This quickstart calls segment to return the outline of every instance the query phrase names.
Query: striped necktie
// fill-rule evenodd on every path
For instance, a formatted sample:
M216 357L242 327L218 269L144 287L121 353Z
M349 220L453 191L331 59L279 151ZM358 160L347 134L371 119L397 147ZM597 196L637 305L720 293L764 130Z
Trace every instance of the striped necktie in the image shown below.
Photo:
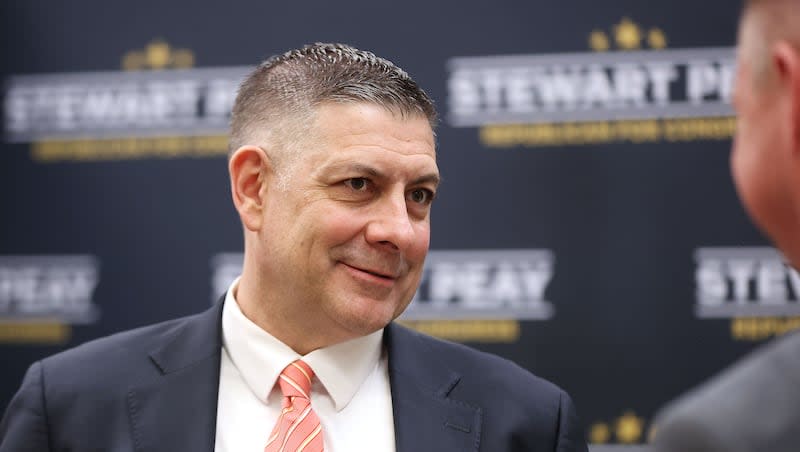
M309 397L314 374L311 368L301 360L297 360L286 367L279 376L278 383L283 395L281 413L265 447L265 452L323 452L323 438L319 419L311 406Z

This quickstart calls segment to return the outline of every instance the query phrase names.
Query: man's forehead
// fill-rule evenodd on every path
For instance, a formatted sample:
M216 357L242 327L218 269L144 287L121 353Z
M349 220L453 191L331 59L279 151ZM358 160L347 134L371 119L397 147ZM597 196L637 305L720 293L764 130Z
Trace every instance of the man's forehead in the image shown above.
M439 171L434 155L428 154L401 154L379 148L362 148L354 147L342 150L332 149L320 156L316 163L316 167L320 170L329 173L356 173L369 176L392 177L404 177L411 178L427 176L434 176L438 178Z
M388 153L403 156L424 155L436 160L435 139L432 130L426 118L419 116L405 118L382 107L363 103L325 104L316 112L307 150L321 160L326 160L352 154L363 154L362 158L374 153L378 156Z
M400 129L408 133L414 133L420 136L425 136L427 141L433 146L435 144L433 139L434 134L429 121L423 114L404 114L394 109L375 104L364 102L343 102L337 103L327 102L316 107L314 117L314 128L320 131L340 135L350 134L355 135L372 132L387 132L387 129Z

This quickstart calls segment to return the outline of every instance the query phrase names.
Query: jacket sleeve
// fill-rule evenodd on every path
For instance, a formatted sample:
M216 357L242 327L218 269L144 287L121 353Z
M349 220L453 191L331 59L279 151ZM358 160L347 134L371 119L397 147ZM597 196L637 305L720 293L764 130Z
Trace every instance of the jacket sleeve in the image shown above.
M50 450L49 446L47 420L45 404L43 371L41 362L36 362L28 370L18 391L9 404L0 424L0 452L42 452Z
M573 403L570 397L567 393L562 391L560 395L560 400L557 441L555 452L587 452L588 448L584 437L584 433L575 408Z

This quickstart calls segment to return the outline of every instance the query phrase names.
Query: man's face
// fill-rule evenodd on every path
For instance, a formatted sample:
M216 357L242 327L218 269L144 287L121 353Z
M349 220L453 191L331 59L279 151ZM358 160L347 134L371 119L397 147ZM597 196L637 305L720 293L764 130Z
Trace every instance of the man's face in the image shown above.
M758 71L759 63L769 59L764 47L758 21L751 14L745 16L740 27L737 74L734 92L734 104L737 111L737 126L731 161L732 171L738 192L746 209L755 222L780 245L787 223L786 215L789 210L792 175L790 169L787 135L784 125L786 113L778 102L774 83Z
M427 120L421 117L401 118L380 107L365 103L331 104L319 106L310 139L304 140L297 158L267 188L263 230L258 235L265 253L260 259L266 275L276 275L270 282L271 302L283 303L299 317L286 319L289 323L301 322L308 327L324 329L323 334L340 340L366 335L385 326L405 309L417 289L429 243L431 202L439 181L433 133Z

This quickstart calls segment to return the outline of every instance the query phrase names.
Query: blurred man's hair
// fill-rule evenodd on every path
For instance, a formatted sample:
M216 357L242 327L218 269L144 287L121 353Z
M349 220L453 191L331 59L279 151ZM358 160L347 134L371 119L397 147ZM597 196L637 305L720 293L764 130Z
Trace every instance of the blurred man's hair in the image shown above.
M794 46L800 53L800 0L743 0L741 20L755 20L757 24L756 31L757 35L750 38L752 42L748 42L745 56L749 61L758 85L762 85L768 82L774 75L770 69L771 54L769 48L772 43L777 40L783 40ZM740 52L743 47L740 41Z

